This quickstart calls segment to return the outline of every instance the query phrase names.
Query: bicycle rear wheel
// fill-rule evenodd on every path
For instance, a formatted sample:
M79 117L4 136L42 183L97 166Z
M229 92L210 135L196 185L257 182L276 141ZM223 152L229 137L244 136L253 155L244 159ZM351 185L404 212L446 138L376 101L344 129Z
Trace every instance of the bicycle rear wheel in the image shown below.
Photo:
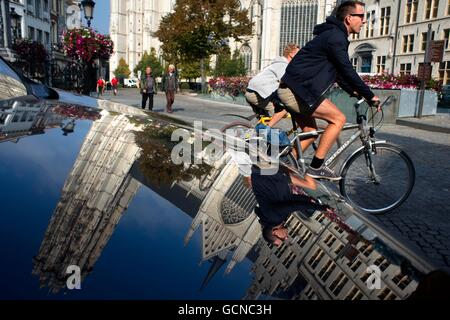
M377 143L374 152L368 152L363 148L352 155L345 163L341 171L340 192L349 202L353 206L363 211L374 214L382 214L391 211L401 205L409 196L413 188L415 181L415 171L414 166L409 156L399 148L393 145L385 143Z

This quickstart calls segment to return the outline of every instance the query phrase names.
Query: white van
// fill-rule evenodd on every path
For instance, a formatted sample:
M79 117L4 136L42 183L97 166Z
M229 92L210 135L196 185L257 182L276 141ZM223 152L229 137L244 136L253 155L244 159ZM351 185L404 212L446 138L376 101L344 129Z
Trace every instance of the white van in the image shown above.
M138 82L138 80L134 78L135 79L124 79L124 86L130 88L137 88Z

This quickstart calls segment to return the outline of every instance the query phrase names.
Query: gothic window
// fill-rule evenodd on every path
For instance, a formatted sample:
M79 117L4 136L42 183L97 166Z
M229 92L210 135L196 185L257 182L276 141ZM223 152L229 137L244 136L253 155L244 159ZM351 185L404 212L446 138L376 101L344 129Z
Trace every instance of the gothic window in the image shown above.
M242 57L244 61L247 72L251 72L252 68L252 52L251 48L247 45L243 45L240 50L240 54Z
M294 43L300 46L302 46L312 39L314 26L317 24L318 7L319 5L317 0L282 0L281 13L280 44L280 54L281 56L285 46L289 43Z

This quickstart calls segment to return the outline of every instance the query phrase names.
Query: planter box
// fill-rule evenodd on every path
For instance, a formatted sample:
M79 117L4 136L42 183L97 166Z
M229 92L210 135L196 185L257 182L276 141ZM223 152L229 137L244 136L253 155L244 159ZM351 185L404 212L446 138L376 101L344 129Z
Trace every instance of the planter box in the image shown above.
M212 91L210 95L210 98L214 100L236 104L248 106L244 95L235 96L231 96L227 94L219 94L218 92Z
M395 124L397 119L403 117L413 117L418 115L419 105L420 91L412 89L384 90L375 89L374 92L383 102L389 95L394 97L388 104L384 106L384 123L391 124ZM328 96L332 102L336 104L339 108L347 116L347 122L356 123L356 118L354 108L355 98L350 98L346 92L339 88L333 88ZM437 104L438 100L437 93L433 91L425 91L423 115L435 115L437 111Z

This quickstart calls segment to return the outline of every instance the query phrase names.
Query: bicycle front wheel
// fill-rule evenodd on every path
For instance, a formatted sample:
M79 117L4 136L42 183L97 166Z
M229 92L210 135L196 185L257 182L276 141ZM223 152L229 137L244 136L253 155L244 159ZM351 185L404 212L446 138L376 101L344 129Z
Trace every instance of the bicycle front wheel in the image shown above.
M409 156L399 148L393 145L385 143L377 143L374 150L367 151L363 148L358 151L349 158L344 165L341 171L340 192L349 202L353 206L363 211L374 214L382 214L391 211L401 205L409 196L413 188L415 181L415 171L414 166Z

